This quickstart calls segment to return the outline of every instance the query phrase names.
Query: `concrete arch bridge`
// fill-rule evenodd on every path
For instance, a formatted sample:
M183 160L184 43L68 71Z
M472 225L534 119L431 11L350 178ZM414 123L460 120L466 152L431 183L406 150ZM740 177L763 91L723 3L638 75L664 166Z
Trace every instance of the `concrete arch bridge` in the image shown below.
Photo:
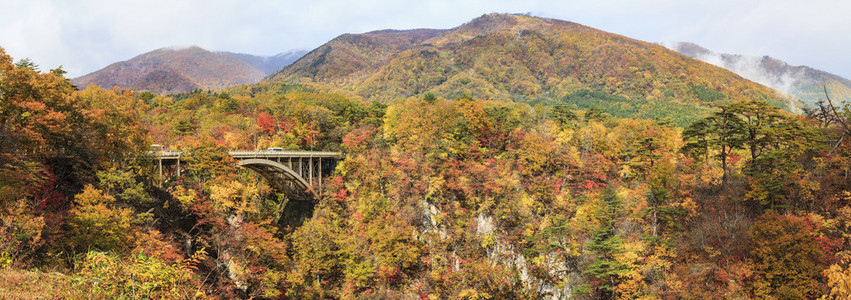
M257 172L279 191L291 196L291 200L303 201L318 200L323 188L323 178L331 173L343 155L339 152L304 151L263 150L236 150L227 152L238 162L240 166ZM157 162L160 179L169 173L174 176L179 176L181 172L180 162L188 153L181 151L164 150L148 152Z

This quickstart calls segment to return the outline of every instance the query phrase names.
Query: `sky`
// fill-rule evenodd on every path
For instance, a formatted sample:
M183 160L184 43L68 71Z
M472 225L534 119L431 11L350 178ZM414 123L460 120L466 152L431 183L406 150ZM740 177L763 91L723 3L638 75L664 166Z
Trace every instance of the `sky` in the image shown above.
M565 20L649 42L686 41L696 43L715 52L774 57L795 65L806 65L851 79L851 1L835 0L554 0L416 0L363 0L355 1L333 0L142 0L0 0L0 46L15 59L29 58L45 71L61 65L69 77L77 77L149 51L165 47L196 45L209 50L227 51L267 56L292 50L311 50L344 33L359 33L382 29L453 28L487 13L528 13L532 15Z

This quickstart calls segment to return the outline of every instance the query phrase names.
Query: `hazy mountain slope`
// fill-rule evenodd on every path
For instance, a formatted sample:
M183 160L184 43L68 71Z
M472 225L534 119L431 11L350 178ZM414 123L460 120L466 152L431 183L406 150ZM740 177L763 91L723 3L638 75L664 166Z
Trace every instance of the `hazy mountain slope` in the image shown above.
M195 46L184 48L163 48L137 56L129 60L112 64L101 70L73 79L74 84L81 88L94 84L101 87L108 88L115 86L123 88L139 90L147 90L157 93L175 93L191 91L197 89L214 90L236 85L255 83L264 78L266 74L244 61L228 53L208 51Z
M383 31L360 34L346 34L334 39L268 79L293 82L314 81L328 84L368 99L384 101L432 92L440 96L457 97L462 93L485 99L508 99L525 101L580 99L576 106L600 105L634 114L663 111L674 114L686 109L685 114L699 114L714 102L748 98L765 99L787 108L789 100L770 89L746 80L731 72L690 58L660 46L565 21L517 15L489 14L450 30ZM572 97L583 90L598 91L617 96L607 100Z
M260 70L267 75L274 73L291 64L305 55L308 51L300 50L295 50L293 51L285 52L266 57L240 53L223 52L236 57L248 63L256 69Z
M851 80L823 71L804 66L792 66L783 61L766 56L760 57L729 54L719 54L695 44L686 42L670 42L663 45L686 55L732 71L748 79L789 94L809 105L813 105L818 101L825 100L823 86L827 87L833 100L851 100Z

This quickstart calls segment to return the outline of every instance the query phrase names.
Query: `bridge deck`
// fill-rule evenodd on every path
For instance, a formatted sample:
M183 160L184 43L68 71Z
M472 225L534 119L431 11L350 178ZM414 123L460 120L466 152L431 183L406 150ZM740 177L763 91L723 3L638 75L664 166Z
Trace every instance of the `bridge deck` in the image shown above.
M286 151L264 150L236 150L227 152L236 159L263 158L338 158L342 157L342 153L338 152L318 151ZM183 151L169 150L163 151L150 151L149 154L159 159L170 160L178 159L187 153Z
M148 154L158 159L177 159L185 153L184 151L169 150L166 150L162 151L148 151Z
M262 150L252 151L239 150L235 151L229 151L229 154L236 159L253 158L339 158L343 155L339 152L309 151L278 151Z

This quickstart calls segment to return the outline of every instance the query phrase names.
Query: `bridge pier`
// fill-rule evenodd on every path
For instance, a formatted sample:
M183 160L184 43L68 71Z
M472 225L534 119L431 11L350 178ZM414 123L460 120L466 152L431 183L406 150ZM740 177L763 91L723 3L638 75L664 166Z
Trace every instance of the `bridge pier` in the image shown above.
M173 171L173 176L179 176L181 171L180 162L182 158L183 151L166 150L164 151L153 151L149 152L157 161L157 166L158 180L160 185L164 182L169 175L169 166L175 166L171 171Z
M322 194L323 191L322 186L322 163L321 158L318 158L319 175L318 178L319 186L318 184L319 189L319 193Z

